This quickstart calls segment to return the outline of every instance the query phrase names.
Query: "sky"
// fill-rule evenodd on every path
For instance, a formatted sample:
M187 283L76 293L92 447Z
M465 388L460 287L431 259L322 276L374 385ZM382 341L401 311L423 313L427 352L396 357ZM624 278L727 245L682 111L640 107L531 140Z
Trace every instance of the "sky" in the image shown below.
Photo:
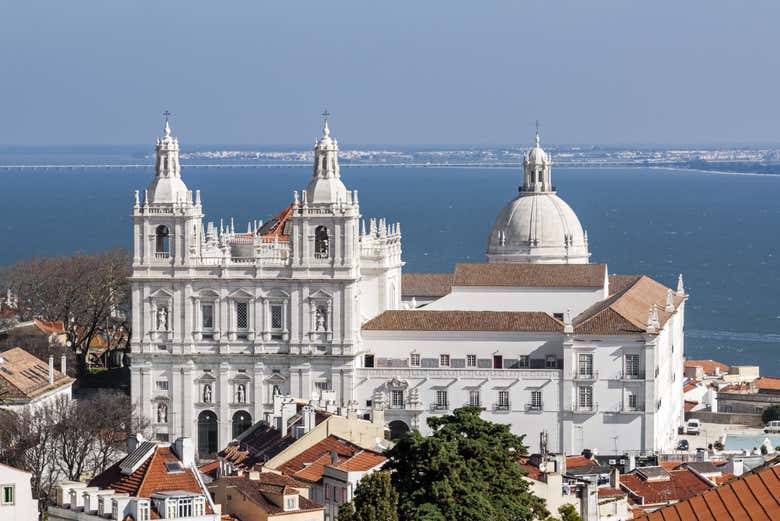
M543 141L561 144L780 144L780 105L777 101L780 82L780 2L769 0L746 2L711 0L666 1L602 0L497 0L295 1L103 0L0 0L0 144L143 144L159 135L163 110L171 110L175 132L185 144L310 145L319 132L320 114L326 107L332 114L330 127L342 146L376 144L530 144L536 119L541 121Z

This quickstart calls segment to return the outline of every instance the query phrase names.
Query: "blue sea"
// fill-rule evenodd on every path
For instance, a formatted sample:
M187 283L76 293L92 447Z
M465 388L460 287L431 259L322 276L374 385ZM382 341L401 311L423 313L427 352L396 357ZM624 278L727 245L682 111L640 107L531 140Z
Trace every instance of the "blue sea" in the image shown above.
M611 273L644 273L672 287L681 271L690 296L686 320L686 353L689 358L711 358L731 364L759 364L763 374L780 376L780 176L724 175L683 170L554 168L553 175L559 194L573 207L589 234L593 262L607 262ZM382 217L401 223L406 272L449 272L457 262L482 262L488 233L501 207L516 194L521 169L342 166L342 177L347 186L359 190L361 209L365 217ZM98 251L110 247L130 247L133 190L143 190L154 174L150 168L0 170L0 266L27 257ZM292 191L306 186L311 170L307 167L212 168L184 166L183 177L190 189L201 189L207 220L235 218L237 230L243 231L251 219L269 219L292 200ZM148 150L130 147L8 148L0 148L0 164L149 163Z

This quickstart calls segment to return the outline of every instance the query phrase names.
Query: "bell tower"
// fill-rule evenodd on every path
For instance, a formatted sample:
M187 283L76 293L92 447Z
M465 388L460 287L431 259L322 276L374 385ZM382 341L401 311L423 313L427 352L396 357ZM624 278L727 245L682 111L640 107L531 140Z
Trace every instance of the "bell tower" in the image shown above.
M170 125L170 113L165 111L164 136L156 140L155 177L143 193L143 199L137 190L133 210L134 232L134 253L133 260L135 266L189 265L191 259L200 255L202 210L199 191L194 195L187 187L181 177L181 169L179 161L179 140L172 136Z

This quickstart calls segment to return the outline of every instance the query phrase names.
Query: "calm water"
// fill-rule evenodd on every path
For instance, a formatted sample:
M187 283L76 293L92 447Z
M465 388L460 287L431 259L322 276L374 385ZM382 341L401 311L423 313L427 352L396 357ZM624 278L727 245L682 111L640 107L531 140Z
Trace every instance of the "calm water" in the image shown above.
M688 306L686 352L690 358L714 358L727 363L760 364L764 374L780 375L780 255L778 248L780 217L780 177L716 175L682 171L635 170L555 169L553 174L561 196L576 210L589 235L594 262L608 262L611 273L644 273L672 286L681 271L691 297ZM501 206L515 195L520 178L519 169L392 168L342 167L342 176L348 187L359 189L364 217L381 216L401 222L407 272L450 271L457 261L482 261L488 232ZM115 171L84 170L0 171L0 265L30 256L61 254L130 245L130 216L133 190L146 187L153 171L136 169ZM292 190L304 188L311 171L307 168L212 169L184 167L184 178L191 189L201 188L207 219L236 217L236 228L243 231L249 219L267 219L291 201Z

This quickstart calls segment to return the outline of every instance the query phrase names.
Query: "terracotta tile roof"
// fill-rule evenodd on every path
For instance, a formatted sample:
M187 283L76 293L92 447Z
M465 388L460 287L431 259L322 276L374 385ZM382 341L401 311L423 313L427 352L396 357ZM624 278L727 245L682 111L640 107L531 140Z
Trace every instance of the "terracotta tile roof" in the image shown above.
M711 376L715 375L715 368L718 368L720 370L720 374L728 373L730 366L722 363L711 360L685 360L684 365L686 368L691 367L701 367L704 373Z
M222 484L237 488L243 495L269 514L278 514L284 512L284 509L273 502L266 496L300 493L295 488L303 488L307 486L292 488L269 480L269 476L276 475L269 472L261 472L257 480L242 476L226 476L208 486L211 489ZM325 507L300 495L298 496L299 508L296 512L320 510Z
M402 273L402 297L441 297L450 293L454 275L451 273Z
M566 456L566 466L567 470L573 468L593 466L599 464L597 462L584 456L580 455L576 455L572 456Z
M209 476L214 479L217 479L218 475L218 471L220 464L219 460L202 465L197 468L201 473Z
M608 335L631 334L646 332L648 317L651 308L655 304L661 328L671 316L672 313L664 311L666 303L668 288L646 276L636 276L632 284L625 278L620 279L620 291L613 293L606 299L589 307L574 319L575 333L584 334ZM675 310L687 298L673 293L673 299Z
M54 369L54 384L49 384L49 367L47 363L39 359L21 348L17 347L0 353L0 388L3 392L3 399L13 401L25 401L35 398L52 390L71 384L75 380Z
M695 380L688 382L684 385L683 390L684 393L686 393L693 390L697 388L699 382Z
M352 443L332 435L324 439L277 467L280 472L308 482L316 482L320 480L325 466L331 464L331 454L335 452L337 464L350 458L363 449Z
M641 468L631 473L622 475L620 479L621 487L630 493L637 502L645 506L680 501L684 500L711 489L711 485L698 476L692 470L684 469L666 471L670 478L658 480L645 480L640 474Z
M511 263L464 263L456 265L453 286L494 286L579 288L584 287L598 288L604 285L607 272L606 264L533 264Z
M257 230L256 235L261 237L270 239L275 238L281 241L289 241L289 235L286 224L292 215L293 209L292 203L271 219L266 222Z
M684 411L687 412L691 411L692 409L696 407L700 403L697 401L693 401L685 400L684 403Z
M461 311L395 310L386 311L362 325L362 330L394 330L417 331L497 331L530 332L563 332L563 324L549 314L541 312L521 312Z
M385 463L388 459L381 454L373 451L364 449L348 459L336 465L335 468L348 472L365 472Z
M531 463L528 457L521 457L517 463L526 473L526 477L527 477L536 481L543 481L543 474L539 468Z
M755 386L760 390L780 390L780 378L772 377L759 377L754 382Z
M36 327L42 332L46 334L59 333L64 333L64 322L60 321L44 321L39 319L35 319L34 322Z
M625 496L626 492L621 489L617 488L602 487L598 489L598 497L600 498Z
M148 498L156 492L185 491L200 494L207 493L201 487L194 473L195 469L182 466L181 471L169 472L165 464L181 462L169 447L162 447L158 446L150 456L130 475L123 474L120 469L121 461L111 467L91 480L88 486L114 490L121 493L127 493L131 496L136 497ZM207 513L212 513L211 508L207 503ZM160 517L153 512L155 519Z
M657 510L640 518L647 521L667 521L671 520L692 521L771 521L780 519L780 467L775 466L751 472L718 487L686 500Z
M261 464L270 459L292 444L296 440L288 433L282 434L273 427L263 422L257 422L237 443L231 443L220 452L219 456L231 463L238 469L252 469L256 465Z

